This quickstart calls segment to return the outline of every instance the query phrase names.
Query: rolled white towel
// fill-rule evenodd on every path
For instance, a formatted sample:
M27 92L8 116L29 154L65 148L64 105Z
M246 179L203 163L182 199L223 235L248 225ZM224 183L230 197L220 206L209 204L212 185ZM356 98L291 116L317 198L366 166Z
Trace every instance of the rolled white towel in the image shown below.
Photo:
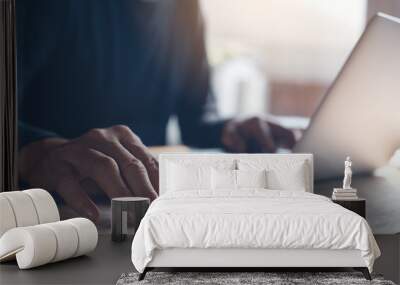
M11 229L17 227L16 222L12 207L11 206L10 202L4 196L0 195L0 237L6 232Z
M53 223L44 224L43 226L49 228L55 236L57 245L56 251L54 256L51 262L55 262L73 257L77 251L78 247L79 239L78 233L75 229L71 228L71 223L61 222L55 222Z
M98 232L96 227L93 222L85 218L75 218L64 221L71 224L76 230L78 234L78 246L76 251L73 257L80 256L92 251L96 248L98 240Z
M28 189L30 190L5 192L0 193L0 237L8 230L15 227L33 226L34 225L58 221L60 220L60 218L57 206L51 195L46 191L42 189Z
M0 261L4 261L16 257L18 265L20 269L26 269L36 267L47 263L54 262L86 254L95 249L98 239L98 233L96 227L90 220L83 218L76 218L68 220L26 227L20 227L9 230L0 238Z
M8 200L13 211L17 227L22 227L35 225L39 223L38 216L33 202L29 195L21 191L13 191L9 192L4 192L0 194L2 196Z
M11 260L16 257L18 265L20 269L26 269L42 265L51 262L57 250L57 242L53 232L49 228L39 225L34 226L14 228L6 232L0 239L0 261Z
M39 224L55 222L60 220L59 212L56 204L53 198L50 193L42 189L30 189L22 191L22 192L29 195L33 202L38 218Z

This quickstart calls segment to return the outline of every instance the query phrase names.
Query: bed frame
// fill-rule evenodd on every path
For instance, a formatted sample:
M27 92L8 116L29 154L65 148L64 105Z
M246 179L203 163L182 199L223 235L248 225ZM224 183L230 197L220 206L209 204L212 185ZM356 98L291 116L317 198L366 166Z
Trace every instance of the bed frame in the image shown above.
M139 280L143 280L148 271L156 269L169 269L173 268L180 269L206 269L206 271L211 271L222 268L237 271L265 271L265 269L271 269L285 268L286 271L302 268L311 268L309 269L322 268L330 269L339 268L352 268L362 272L367 281L372 279L359 250L340 250L318 249L270 249L228 248L211 248L207 249L189 248L171 248L169 249L156 250L152 259L143 272L139 276ZM160 167L160 194L165 193L168 178L166 168L167 162L177 160L202 160L206 159L210 161L223 159L230 160L234 160L243 157L248 158L252 156L258 159L281 159L298 161L300 160L307 161L309 168L309 188L305 190L313 193L313 159L312 154L203 154L162 154L159 161Z
M296 268L319 268L334 269L340 267L352 268L363 273L364 277L368 280L372 279L359 250L331 250L309 249L239 249L235 248L219 249L214 249L170 248L172 249L156 250L152 260L145 269L139 276L139 280L143 280L147 272L157 268L175 268L196 269L200 268L209 271L222 268L237 271L252 271L255 269L262 271L273 268L284 268L286 272Z

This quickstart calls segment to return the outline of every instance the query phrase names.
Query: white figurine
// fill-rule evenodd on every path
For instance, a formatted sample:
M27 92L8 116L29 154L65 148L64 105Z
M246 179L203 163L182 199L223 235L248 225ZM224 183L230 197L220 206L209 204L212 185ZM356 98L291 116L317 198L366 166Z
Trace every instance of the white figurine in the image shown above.
M343 185L343 189L353 189L351 188L352 176L352 168L351 170L352 162L350 156L346 157L345 165L344 176Z

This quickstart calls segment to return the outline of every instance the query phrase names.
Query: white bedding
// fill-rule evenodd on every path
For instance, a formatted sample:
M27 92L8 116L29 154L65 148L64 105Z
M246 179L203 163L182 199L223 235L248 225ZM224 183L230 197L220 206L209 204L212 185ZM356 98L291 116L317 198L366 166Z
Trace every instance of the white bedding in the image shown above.
M152 258L155 249L176 248L253 248L324 249L359 249L367 267L372 271L374 260L381 254L367 222L360 216L335 204L325 197L307 192L248 189L248 190L219 192L217 197L204 193L200 197L196 191L173 192L164 194L153 202L140 224L132 244L132 261L136 269L141 273Z

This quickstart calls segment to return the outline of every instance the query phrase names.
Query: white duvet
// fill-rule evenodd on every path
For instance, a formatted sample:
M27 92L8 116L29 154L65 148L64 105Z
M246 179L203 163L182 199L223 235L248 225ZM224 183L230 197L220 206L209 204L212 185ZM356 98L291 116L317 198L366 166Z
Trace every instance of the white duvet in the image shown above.
M380 252L369 226L365 219L354 213L341 207L323 196L304 192L249 189L231 192L220 192L218 197L203 192L200 196L197 191L187 191L167 193L155 200L141 222L133 241L132 248L132 261L136 269L141 273L152 258L155 249L176 248L241 248L338 249L359 249L367 267L372 271L374 260L379 256Z

